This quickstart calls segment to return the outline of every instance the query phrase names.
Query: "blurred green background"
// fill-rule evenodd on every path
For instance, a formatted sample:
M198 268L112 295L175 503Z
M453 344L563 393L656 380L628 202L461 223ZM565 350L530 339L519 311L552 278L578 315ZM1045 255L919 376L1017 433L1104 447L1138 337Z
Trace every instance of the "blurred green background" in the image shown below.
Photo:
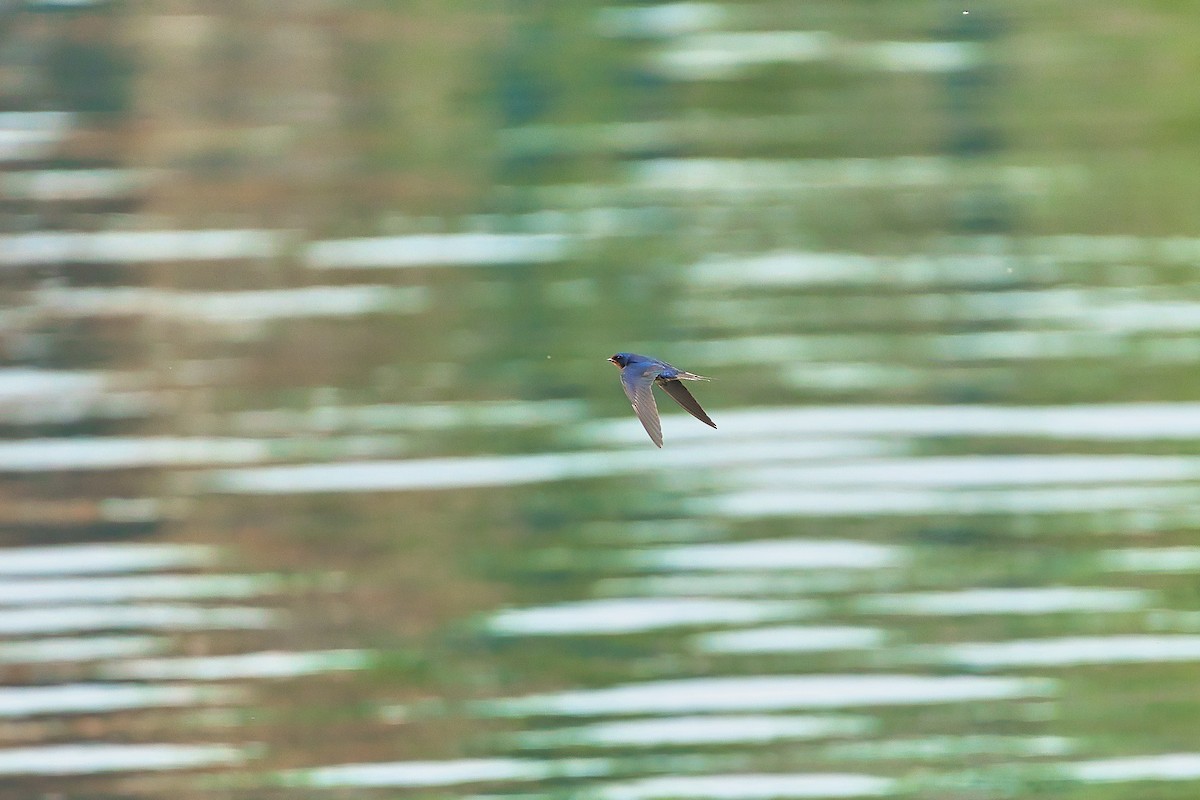
M0 794L15 797L676 797L1189 798L1197 793L1200 635L1200 402L1200 150L1200 18L1189 3L579 2L9 2L0 12ZM716 378L693 389L717 431L662 403L665 448L649 443L604 358L628 349Z

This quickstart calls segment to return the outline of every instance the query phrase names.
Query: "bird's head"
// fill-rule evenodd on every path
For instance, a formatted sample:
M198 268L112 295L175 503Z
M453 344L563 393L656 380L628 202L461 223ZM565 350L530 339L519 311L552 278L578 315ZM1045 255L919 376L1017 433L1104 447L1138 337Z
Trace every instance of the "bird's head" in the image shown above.
M625 367L632 359L629 353L620 352L622 353L617 353L607 359L608 361L621 368Z

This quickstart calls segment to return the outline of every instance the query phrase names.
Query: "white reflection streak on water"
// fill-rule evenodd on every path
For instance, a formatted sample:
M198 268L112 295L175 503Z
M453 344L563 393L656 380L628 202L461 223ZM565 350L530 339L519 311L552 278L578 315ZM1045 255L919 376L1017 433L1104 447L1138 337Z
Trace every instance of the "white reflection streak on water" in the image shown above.
M861 362L823 363L810 362L794 362L789 365L781 365L779 376L781 382L787 385L804 388L837 391L860 390L889 387L893 389L919 386L921 377L918 369L893 364L885 365Z
M1200 780L1200 753L1171 753L1163 754L1113 758L1062 764L1060 768L1065 775L1073 779L1087 783L1135 782L1146 781L1187 781Z
M1192 481L1200 477L1200 457L1112 455L1016 455L995 456L972 455L968 456L881 459L849 464L830 464L817 467L782 467L752 468L736 472L735 481L743 485L869 487L884 486L980 487L1134 482L1149 483L1172 481Z
M595 476L612 470L595 459L585 459L569 455L508 456L380 461L327 464L316 464L217 472L212 475L211 485L214 491L253 494L300 494L314 492L365 492L391 490L446 489L476 486L507 486Z
M754 491L738 492L697 501L694 507L703 513L739 518L822 516L923 516L941 514L971 515L976 514L1042 514L1175 508L1187 510L1200 505L1200 490L1190 486L1172 487L1135 487L1106 486L1083 488L1047 489L1016 488L1009 490L892 490L803 492L797 491Z
M597 28L605 35L639 38L654 37L671 37L719 27L735 16L729 7L717 3L684 1L650 6L611 6L599 9L596 15Z
M822 748L823 754L830 759L859 761L878 760L916 760L931 761L947 758L961 759L965 757L983 755L997 755L1024 757L1062 756L1076 751L1079 745L1076 740L1058 736L1019 736L984 734L966 734L912 738L855 740L831 743Z
M1148 607L1157 597L1155 591L1099 587L1074 587L1060 586L999 589L972 589L942 592L877 594L860 597L855 604L860 613L876 614L952 616L969 615L1037 615L1068 612L1086 613L1135 611Z
M66 637L11 641L0 643L0 664L40 663L49 662L78 662L147 656L165 651L169 645L168 637L140 636L121 636Z
M657 55L656 62L659 68L673 79L707 80L734 76L751 67L785 63L795 64L828 59L834 54L835 37L828 33L812 31L770 31L766 32L702 32L678 36Z
M196 680L215 681L235 679L280 679L336 671L365 669L371 662L371 652L362 650L334 650L313 652L284 652L278 651L202 657L144 659L130 660L101 667L100 673L103 677L118 679L174 680Z
M798 708L829 708L882 705L916 705L1053 696L1059 684L1048 679L971 676L930 676L899 674L720 677L659 681L479 702L476 707L485 715L514 717L544 715L577 716L788 710Z
M95 544L4 548L0 564L0 576L72 575L151 571L160 569L208 566L217 559L215 548L202 545L139 544L109 543Z
M0 578L0 605L29 605L90 602L109 603L148 599L215 598L242 598L279 591L284 584L279 577L271 575L176 575L158 574L102 578L6 581Z
M978 368L978 361L1003 366L1019 362L1045 362L1052 359L1099 359L1117 356L1128 344L1128 337L1108 331L1010 331L1004 330L963 333L911 333L899 339L893 334L876 333L760 335L677 344L677 360L707 364L706 371L719 373L721 367L743 369L748 365L771 365L784 370L783 375L793 383L804 386L805 370L845 371L849 376L860 372L859 383L869 387L886 377L914 383L942 364L957 363ZM896 350L902 341L904 355L899 357ZM1159 360L1171 356L1155 354Z
M1100 552L1100 562L1104 569L1116 572L1189 572L1200 570L1200 547L1186 546L1172 547L1112 549Z
M78 683L42 686L0 687L0 717L20 717L41 715L99 713L144 708L186 706L231 702L241 697L241 692L225 687L202 687L187 685L146 685L91 683Z
M0 369L0 403L12 403L16 401L42 401L65 394L93 397L98 396L106 386L107 378L105 372L78 370L50 370L8 367Z
M1017 667L1068 667L1082 665L1137 663L1163 663L1185 661L1200 661L1200 636L1183 634L1175 635L1128 634L1107 636L1078 636L993 642L966 642L926 648L915 648L911 652L917 659L980 669L1007 669Z
M248 754L245 749L222 745L134 744L115 744L93 743L83 744L49 745L40 747L0 748L0 775L79 775L117 771L174 770L234 764L245 761Z
M559 777L594 777L609 773L609 762L602 759L535 760L529 759L480 759L344 764L280 773L279 778L285 785L316 788L344 787L422 787L451 786L483 782L521 782L538 781Z
M631 451L594 451L535 455L418 459L403 461L365 461L222 470L211 473L209 484L211 491L253 494L289 494L313 492L356 492L462 488L477 486L506 486L659 471L673 471L682 466L715 466L759 462L770 459L793 460L846 457L891 450L892 445L843 439L820 442L709 443L703 446L685 446L651 452L644 447Z
M51 169L22 171L0 176L0 191L8 198L43 202L56 201L100 200L132 196L170 173L164 170L141 168L88 168L84 169Z
M121 629L201 630L210 629L253 630L271 628L283 618L278 612L256 607L233 607L227 606L204 608L189 605L140 604L134 605L81 606L65 605L0 611L0 635L28 635Z
M1027 406L971 405L895 405L776 407L722 411L717 430L680 425L670 436L674 441L752 437L819 436L871 437L876 436L926 437L930 436L1025 437L1066 440L1127 442L1149 440L1191 440L1200 438L1200 403L1119 403L1099 405ZM635 442L646 437L636 420L616 419L602 421L590 435L597 440Z
M323 269L352 268L391 268L495 265L512 266L564 260L570 254L574 243L571 237L560 234L510 234L460 233L456 234L431 234L318 241L308 245L302 258L309 267Z
M64 111L0 111L0 162L4 162L41 159L47 156L57 144L64 140L75 124L75 113Z
M675 627L742 624L813 615L819 610L819 604L804 601L770 602L695 597L691 598L626 598L582 601L551 606L504 610L494 614L485 621L485 629L494 634L510 636L541 636L630 633Z
M72 471L140 468L158 466L178 466L238 463L258 463L269 459L271 454L270 443L264 440L248 439L169 437L80 437L57 439L32 439L0 443L0 470L23 472Z
M749 570L741 573L717 574L710 572L602 578L594 584L595 593L604 596L631 595L648 595L667 596L708 594L721 596L740 595L754 596L777 595L793 596L816 593L841 593L853 591L874 583L876 577L870 573L858 574L848 570L825 570L800 574L782 574L756 570Z
M891 72L921 72L942 73L967 70L980 64L982 54L977 44L959 41L892 41L867 43L856 47L852 57L859 65Z
M817 61L840 61L857 69L874 69L889 72L918 72L941 73L965 70L979 63L981 54L976 44L960 41L852 42L823 31L703 32L681 32L656 54L655 63L664 74L676 80L716 80L740 77L751 69L774 65L807 63Z
M1052 322L1112 333L1127 333L1145 331L1192 331L1200 329L1200 303L1172 299L1164 300L1146 297L1147 290L1132 288L1096 288L1062 287L1053 289L981 292L929 295L918 300L912 312L917 318L944 323L953 320L980 322L985 320L1038 322L1043 325Z
M0 415L12 424L23 425L51 422L67 422L90 418L132 418L147 415L162 404L162 398L146 390L118 389L122 381L115 374L96 371L13 368L0 368ZM6 312L0 308L0 332L4 327L3 323Z
M473 427L529 427L570 424L586 416L586 406L581 400L547 400L440 403L382 404L351 406L322 403L306 410L268 409L233 413L229 418L236 429L247 433L295 436L300 431L329 431L340 430L373 431L400 429L431 430L459 429Z
M161 467L177 467L252 464L296 458L328 457L359 457L375 455L392 455L403 448L403 441L396 436L362 436L315 438L282 437L275 439L220 437L87 437L48 439L32 439L0 443L0 471L22 472L83 471Z
M517 733L512 737L518 747L532 749L580 746L584 747L675 746L796 740L864 735L876 727L876 721L868 717L843 715L709 715L611 721L584 726Z
M826 569L868 570L899 566L907 562L907 553L901 547L846 540L824 540L780 539L650 548L627 552L621 559L632 568L671 571L710 570L716 571Z
M640 192L679 194L683 192L743 198L747 195L775 192L794 193L808 189L884 186L924 186L945 184L953 173L951 160L940 156L905 156L900 158L781 160L767 159L667 158L636 162L627 169L629 183ZM853 268L842 270L821 270L817 283L856 284L873 283L895 273L883 269L866 272ZM840 259L840 263L894 265L897 260L855 255L843 258L838 254L800 252L800 258ZM774 259L773 255L736 259L728 274L748 273L740 279L733 278L734 285L758 285L755 269L746 269L760 258ZM976 283L988 283L986 276L968 276L958 279ZM788 277L784 285L809 282Z
M48 288L38 290L33 297L36 310L60 316L100 317L134 315L232 325L244 323L311 317L342 317L381 313L415 313L425 310L428 304L428 291L423 287L392 287L381 285L354 285L350 286L312 286L288 289L198 292L170 291L140 287L72 288Z
M900 785L895 779L850 773L772 774L749 773L690 776L663 776L610 784L597 789L594 795L602 800L648 800L686 797L719 800L766 800L776 798L827 798L879 796L895 793Z
M686 276L698 288L720 288L747 287L764 288L818 285L927 288L953 286L994 286L1000 288L1031 283L1047 285L1059 277L1059 268L1053 263L1033 263L1010 254L970 252L915 256L880 256L857 253L787 250L740 256L711 255L690 267ZM907 171L914 182L932 182L935 178L949 174L949 159L932 157L850 162L829 177L845 184L857 174L873 175L894 184L897 172ZM707 164L710 172L723 165L727 174L720 177L727 181L738 172L775 172L775 181L791 172L794 180L803 175L829 173L837 167L829 162L710 162L688 160L658 164L660 170L671 164L675 170L693 171Z
M868 650L884 646L887 636L883 630L875 628L840 626L777 626L771 627L707 633L692 638L692 646L699 651L711 653L789 653L822 652L845 650Z
M287 236L284 232L254 229L211 230L113 231L81 232L47 231L0 235L0 266L19 266L56 265L64 263L114 264L172 261L194 262L201 261L273 258L282 252Z

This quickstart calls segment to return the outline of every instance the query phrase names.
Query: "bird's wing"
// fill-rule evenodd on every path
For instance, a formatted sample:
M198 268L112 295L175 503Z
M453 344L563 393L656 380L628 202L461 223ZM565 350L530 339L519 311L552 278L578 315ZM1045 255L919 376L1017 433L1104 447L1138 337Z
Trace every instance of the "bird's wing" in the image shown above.
M628 366L621 370L621 380L623 388L638 418L656 446L661 448L663 444L659 415L652 390L656 372L650 369Z
M701 421L715 429L717 427L708 416L690 392L679 380L673 379L663 380L659 379L659 384L676 402L692 415Z

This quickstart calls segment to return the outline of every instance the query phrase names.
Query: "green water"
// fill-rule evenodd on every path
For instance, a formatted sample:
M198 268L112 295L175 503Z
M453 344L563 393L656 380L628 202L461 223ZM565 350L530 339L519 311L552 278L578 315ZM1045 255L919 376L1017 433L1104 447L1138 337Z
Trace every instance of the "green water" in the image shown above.
M1200 180L1195 154L1195 17L1180 6L768 3L671 5L366 3L348 7L22 10L0 34L11 73L7 110L73 112L62 138L13 158L0 263L5 299L0 587L0 775L13 796L1032 797L1193 797L1200 774L1195 683L1200 652L1197 348ZM693 390L719 428L715 432L661 401L665 447L657 451L633 418L607 356L622 349L651 354L715 379ZM102 565L148 544L162 561ZM47 173L103 186L58 193ZM124 189L105 184L94 169L130 169Z

